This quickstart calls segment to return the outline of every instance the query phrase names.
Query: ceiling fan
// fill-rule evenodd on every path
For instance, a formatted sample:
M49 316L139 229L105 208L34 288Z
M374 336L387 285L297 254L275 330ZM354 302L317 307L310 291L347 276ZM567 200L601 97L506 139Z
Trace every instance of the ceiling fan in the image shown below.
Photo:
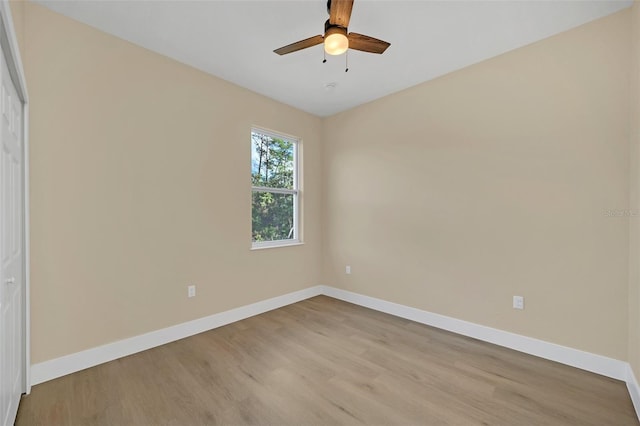
M325 22L325 30L324 35L317 35L288 45L273 51L280 55L284 55L324 43L324 49L327 54L334 55L339 55L347 51L348 48L371 53L382 54L390 45L390 43L371 37L353 32L347 33L354 0L327 0L327 7L329 15L329 19Z

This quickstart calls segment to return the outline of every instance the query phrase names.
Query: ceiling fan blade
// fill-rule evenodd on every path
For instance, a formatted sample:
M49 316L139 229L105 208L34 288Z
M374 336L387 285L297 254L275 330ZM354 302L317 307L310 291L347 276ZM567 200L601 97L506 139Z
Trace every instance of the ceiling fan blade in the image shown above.
M323 35L318 35L288 45L274 50L274 52L280 55L284 55L287 54L304 49L323 43L324 39Z
M349 23L353 5L354 0L330 0L330 10L329 12L330 16L329 21L331 25L336 25L341 26L347 28Z
M371 53L382 54L390 45L390 43L371 37L353 32L348 34L349 48L357 50Z

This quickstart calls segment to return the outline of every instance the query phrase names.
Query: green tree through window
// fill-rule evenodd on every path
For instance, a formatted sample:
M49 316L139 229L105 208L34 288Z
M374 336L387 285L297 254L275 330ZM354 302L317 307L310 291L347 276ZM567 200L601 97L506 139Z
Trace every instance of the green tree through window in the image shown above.
M268 242L290 242L298 240L297 222L298 202L297 171L297 141L281 136L254 129L251 134L252 188L252 241L254 246L273 245Z

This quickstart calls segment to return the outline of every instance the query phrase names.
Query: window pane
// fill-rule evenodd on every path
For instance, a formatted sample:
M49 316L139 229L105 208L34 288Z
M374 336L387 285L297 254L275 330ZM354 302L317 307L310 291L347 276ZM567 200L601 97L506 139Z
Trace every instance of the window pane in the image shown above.
M294 199L296 197L292 194L281 194L269 192L262 192L254 191L252 194L252 242L294 239Z
M258 186L275 188L294 189L294 152L295 146L294 142L283 139L273 137L256 132L252 132L252 186Z

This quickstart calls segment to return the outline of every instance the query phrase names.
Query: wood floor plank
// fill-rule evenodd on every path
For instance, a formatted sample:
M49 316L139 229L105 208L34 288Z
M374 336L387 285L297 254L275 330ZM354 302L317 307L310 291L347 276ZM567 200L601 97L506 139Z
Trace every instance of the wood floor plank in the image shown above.
M16 424L20 426L95 425L346 425L365 424L388 425L606 425L619 426L639 424L625 386L622 382L323 296L319 296L217 329L104 364L33 387L31 395L22 398Z

